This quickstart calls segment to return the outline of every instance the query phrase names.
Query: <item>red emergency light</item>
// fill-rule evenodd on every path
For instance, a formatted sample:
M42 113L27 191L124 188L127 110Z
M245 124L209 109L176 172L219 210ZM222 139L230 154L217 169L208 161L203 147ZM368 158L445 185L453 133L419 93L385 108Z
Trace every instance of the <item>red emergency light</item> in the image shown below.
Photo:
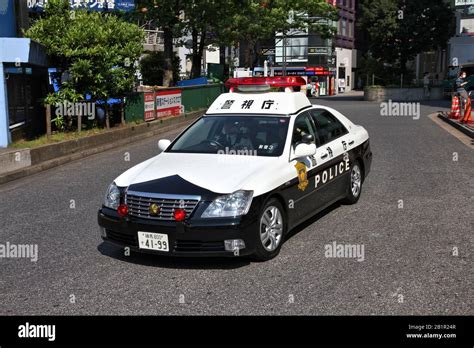
M253 77L231 78L226 81L225 86L231 90L231 93L234 88L247 89L244 87L259 87L278 88L282 88L299 87L307 84L306 83L305 79L299 76L279 76L277 77Z

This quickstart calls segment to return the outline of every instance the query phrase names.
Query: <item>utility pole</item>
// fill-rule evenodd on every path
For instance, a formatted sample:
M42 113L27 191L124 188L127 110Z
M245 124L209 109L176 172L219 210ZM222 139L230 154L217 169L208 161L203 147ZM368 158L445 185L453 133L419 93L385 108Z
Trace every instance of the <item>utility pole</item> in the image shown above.
M286 58L286 33L283 33L283 76L286 76L287 74L286 63L287 65Z

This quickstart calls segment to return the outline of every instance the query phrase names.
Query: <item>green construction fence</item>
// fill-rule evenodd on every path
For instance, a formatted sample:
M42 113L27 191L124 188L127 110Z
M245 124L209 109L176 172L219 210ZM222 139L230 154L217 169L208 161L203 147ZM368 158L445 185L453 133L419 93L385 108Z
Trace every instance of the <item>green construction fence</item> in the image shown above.
M210 84L206 85L189 86L176 88L160 88L155 91L177 90L181 90L181 102L186 113L202 109L208 108L219 95L225 92L224 84ZM150 93L148 92L138 92L127 96L125 106L125 118L127 122L142 121L144 120L144 93Z

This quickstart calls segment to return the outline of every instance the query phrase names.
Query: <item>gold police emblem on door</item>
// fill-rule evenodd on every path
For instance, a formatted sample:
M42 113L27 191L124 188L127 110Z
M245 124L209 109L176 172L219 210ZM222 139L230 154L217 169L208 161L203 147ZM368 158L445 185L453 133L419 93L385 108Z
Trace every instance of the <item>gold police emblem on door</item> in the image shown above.
M154 203L149 206L149 212L151 216L155 216L159 215L161 208L156 204Z
M297 170L298 180L299 180L298 189L299 189L303 191L305 190L308 184L307 173L307 168L305 164L301 162L297 162L295 166L296 170Z

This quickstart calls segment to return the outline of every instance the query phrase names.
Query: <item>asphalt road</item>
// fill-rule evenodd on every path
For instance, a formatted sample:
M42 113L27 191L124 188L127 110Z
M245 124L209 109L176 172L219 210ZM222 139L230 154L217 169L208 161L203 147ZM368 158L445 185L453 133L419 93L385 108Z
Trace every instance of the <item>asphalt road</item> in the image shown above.
M473 255L474 151L426 117L446 104L422 105L420 120L404 117L381 117L379 104L338 98L316 101L334 107L368 130L374 155L372 170L365 183L360 201L354 206L334 205L292 233L276 259L263 263L256 263L243 259L175 259L135 254L124 256L122 249L102 244L95 216L108 184L124 170L158 153L157 139L147 140L103 153L0 186L0 243L38 244L39 258L36 263L26 259L0 259L0 315L159 314L223 314L257 314L362 315L378 314L473 315ZM347 258L326 258L324 245L334 242L364 245L365 261ZM458 160L453 162L453 153L457 153ZM399 200L403 200L403 209L399 208ZM457 247L458 257L452 254ZM125 161L127 152L131 161Z

